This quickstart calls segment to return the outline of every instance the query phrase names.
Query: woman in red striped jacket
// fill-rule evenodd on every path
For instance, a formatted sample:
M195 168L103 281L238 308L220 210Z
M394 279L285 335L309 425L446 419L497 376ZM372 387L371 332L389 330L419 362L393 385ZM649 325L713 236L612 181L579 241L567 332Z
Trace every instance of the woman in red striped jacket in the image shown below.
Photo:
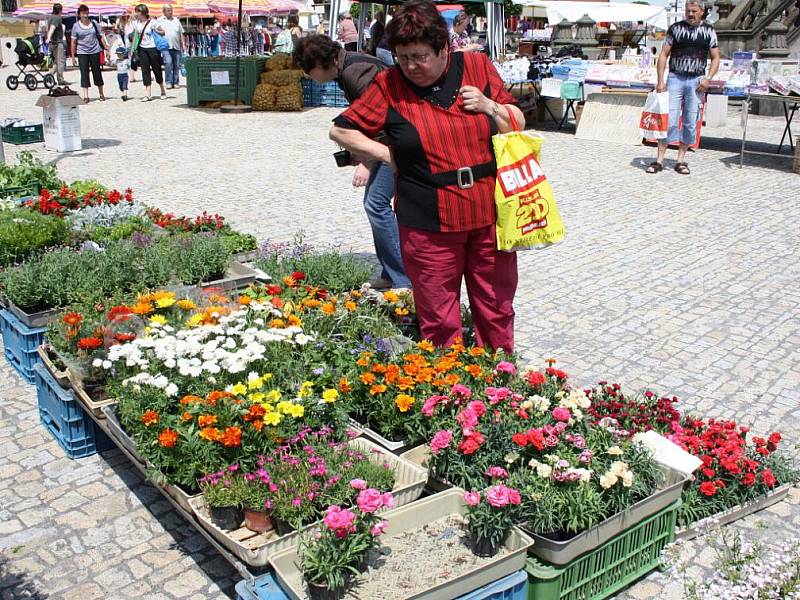
M404 266L411 281L422 337L444 347L461 336L460 293L462 277L465 281L479 345L513 352L514 334L513 301L517 285L516 255L496 250L494 190L497 170L490 140L493 134L510 131L524 119L487 56L479 53L451 53L447 26L431 0L410 0L403 4L387 27L387 36L398 65L379 74L370 88L334 121L331 138L358 156L386 162L395 168L396 191L395 203ZM382 143L375 140L383 132Z

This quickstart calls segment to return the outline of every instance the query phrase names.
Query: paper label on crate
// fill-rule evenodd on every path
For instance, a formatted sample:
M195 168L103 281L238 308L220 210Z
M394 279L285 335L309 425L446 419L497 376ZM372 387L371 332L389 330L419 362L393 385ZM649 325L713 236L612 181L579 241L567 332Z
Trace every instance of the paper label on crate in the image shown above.
M687 452L673 442L652 430L644 433L639 433L634 436L634 440L641 443L652 451L657 462L668 466L675 470L685 474L691 474L702 465L702 461L695 456Z
M229 85L230 81L229 72L227 71L210 71L211 83L213 85Z

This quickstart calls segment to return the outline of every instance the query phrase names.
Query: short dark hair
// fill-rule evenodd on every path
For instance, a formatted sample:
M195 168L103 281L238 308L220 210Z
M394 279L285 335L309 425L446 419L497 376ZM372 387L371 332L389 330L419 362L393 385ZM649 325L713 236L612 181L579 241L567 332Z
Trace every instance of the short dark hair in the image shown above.
M58 3L54 3L52 9L52 14L58 15L62 13L63 8L62 4Z
M342 48L339 44L326 35L318 34L313 34L298 40L293 52L293 60L306 74L316 67L327 69L334 65Z
M146 4L141 3L143 4L138 4L135 8L135 12L138 12L145 16L145 17L149 17L149 9Z
M77 9L77 14L83 13L84 12L88 14L89 12L89 8L88 6L84 4L80 4Z
M436 52L440 52L449 46L449 34L446 22L439 12L434 3L429 0L410 0L401 5L386 29L387 39L389 46L393 50L398 46L419 43L430 45Z
M291 27L299 27L299 17L296 15L291 15L287 17L287 25Z

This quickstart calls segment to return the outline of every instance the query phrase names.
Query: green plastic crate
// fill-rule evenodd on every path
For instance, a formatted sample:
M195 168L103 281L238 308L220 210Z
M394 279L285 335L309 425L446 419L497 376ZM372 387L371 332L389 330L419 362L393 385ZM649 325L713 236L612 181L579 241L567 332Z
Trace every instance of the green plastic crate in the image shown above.
M16 127L10 125L2 128L2 140L7 143L19 145L41 142L44 142L43 127L42 123L41 124Z
M235 97L235 86L236 58L226 58L194 57L185 60L187 88L187 102L189 106L199 106L201 102L212 101L233 101ZM239 99L249 104L266 62L266 57L241 57L239 69L240 82ZM218 85L212 85L212 72L227 72L229 83Z
M11 198L16 199L26 198L38 196L40 191L40 187L38 183L34 183L25 186L0 188L0 199L11 197Z
M678 501L611 539L601 546L577 558L566 566L556 567L531 557L526 560L526 567L529 577L528 600L600 600L606 598L660 566L662 552L666 545L674 540L677 512L682 501Z

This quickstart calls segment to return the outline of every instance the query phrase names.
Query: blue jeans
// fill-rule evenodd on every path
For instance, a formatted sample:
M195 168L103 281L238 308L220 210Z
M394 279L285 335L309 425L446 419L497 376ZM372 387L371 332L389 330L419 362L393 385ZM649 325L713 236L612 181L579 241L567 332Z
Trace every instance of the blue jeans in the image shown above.
M117 73L117 77L119 88L121 92L127 92L128 90L129 77L127 73Z
M397 220L392 208L392 200L394 196L394 175L390 165L380 163L371 170L364 197L364 206L372 231L376 254L382 268L381 277L391 281L394 287L399 288L411 287L410 281L405 273L400 252L400 244Z
M680 142L690 146L696 143L697 135L697 126L703 101L696 91L702 76L691 76L675 74L669 74L667 82L667 90L669 94L669 126L667 140L668 144Z
M176 49L169 49L167 50L162 50L161 53L165 71L165 85L179 85L180 73L181 51Z
M395 64L393 55L391 51L387 49L381 48L376 48L376 57L382 61L388 66L392 66Z

